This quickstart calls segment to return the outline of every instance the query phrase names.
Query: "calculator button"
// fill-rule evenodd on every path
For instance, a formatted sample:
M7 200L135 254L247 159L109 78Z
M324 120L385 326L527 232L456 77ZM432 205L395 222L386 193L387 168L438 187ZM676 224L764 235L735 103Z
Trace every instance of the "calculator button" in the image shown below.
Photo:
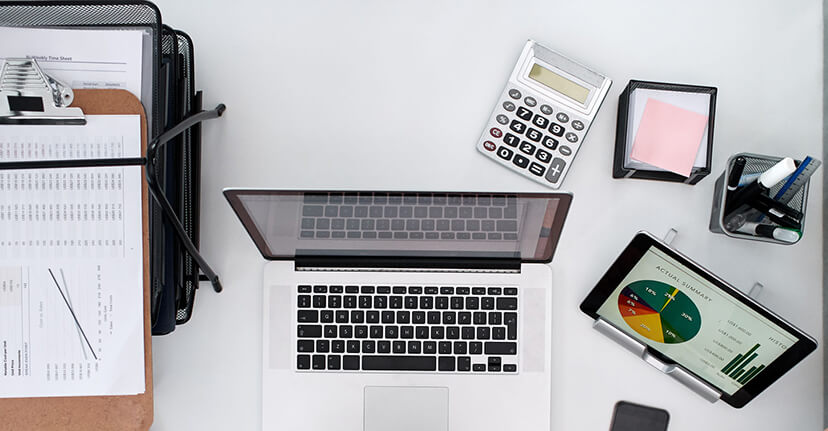
M529 171L538 176L543 176L543 175L545 171L545 167L541 165L534 162L529 166Z
M491 128L490 131L490 133L493 137L498 138L502 137L503 136L503 132L500 129L496 128Z
M526 168L527 167L529 163L529 159L523 156L519 155L515 155L513 162L516 165L522 168Z
M489 151L493 151L496 149L496 145L492 142L490 141L486 141L483 143L483 147L487 150Z
M540 106L540 108L541 112L547 115L551 115L553 113L553 109L548 105L544 104Z
M532 111L523 107L519 107L517 110L516 115L520 118L524 120L528 121L532 119Z
M508 124L509 121L507 116L502 114L500 114L496 116L496 121L501 124L504 125Z
M571 155L572 153L572 151L570 147L564 145L560 147L559 151L562 155L567 156Z
M525 124L520 122L516 120L513 120L509 126L511 130L517 133L522 134L526 128ZM500 136L495 136L498 137Z
M526 136L530 139L538 143L543 136L540 132L534 129L530 128L526 131Z
M545 177L549 182L554 183L558 182L566 164L564 160L559 158L555 158L552 162L549 168Z
M519 138L507 132L503 140L506 144L510 146L515 147L517 146L519 142Z
M578 141L578 137L575 133L571 132L567 132L569 133L566 133L565 137L568 141L572 143L576 143Z
M545 129L548 124L549 124L549 120L539 115L535 115L534 119L532 121L533 124L543 129Z
M530 143L529 142L523 141L520 146L520 151L528 155L533 155L536 149L536 146Z
M508 93L511 98L516 99L520 99L522 95L517 89L510 89Z
M541 149L538 149L536 156L536 158L542 162L547 163L551 160L551 154Z
M556 123L551 123L549 130L552 134L559 137L563 135L565 129L563 127Z
M558 112L560 113L556 114L556 118L559 122L564 123L568 122L570 120L569 119L568 115L562 112Z
M532 107L533 107L537 105L537 100L530 96L527 96L524 100L524 102L527 106Z
M573 120L571 124L574 130L580 131L584 129L584 124L579 120Z
M516 106L515 104L509 101L505 101L502 106L506 111L511 112L515 110Z
M498 150L497 153L499 157L505 160L510 160L513 154L513 151L512 151L507 148L501 146Z
M554 150L556 149L558 145L558 141L552 137L548 136L547 136L543 139L542 143L545 147Z

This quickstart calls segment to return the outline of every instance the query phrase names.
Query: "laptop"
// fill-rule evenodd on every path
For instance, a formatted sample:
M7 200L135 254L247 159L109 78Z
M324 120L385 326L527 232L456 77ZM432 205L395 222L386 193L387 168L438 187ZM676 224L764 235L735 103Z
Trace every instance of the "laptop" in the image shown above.
M225 189L224 194L263 256L269 261L264 268L262 393L263 429L447 431L479 429L550 429L551 392L551 305L554 294L550 266L572 198L569 193L458 193L317 191Z

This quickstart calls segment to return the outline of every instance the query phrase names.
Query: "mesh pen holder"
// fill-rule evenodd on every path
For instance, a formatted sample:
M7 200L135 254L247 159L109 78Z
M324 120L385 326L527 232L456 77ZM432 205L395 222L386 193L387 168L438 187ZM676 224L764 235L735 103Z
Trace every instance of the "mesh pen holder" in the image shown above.
M739 153L731 156L728 160L726 170L717 180L715 184L709 230L714 233L724 234L730 237L787 245L792 245L799 241L804 234L805 222L805 214L809 184L809 180L798 190L787 204L789 208L800 211L803 215L800 221L799 238L794 242L786 242L771 238L739 232L732 232L725 228L726 224L724 211L727 185L727 181L736 158L742 156L747 160L741 178L748 176L757 176L783 159L780 157L771 156L749 153ZM781 181L769 190L769 196L773 197L782 187L786 181ZM764 215L755 211L751 211L748 216L748 221L755 221ZM774 224L765 217L763 223Z

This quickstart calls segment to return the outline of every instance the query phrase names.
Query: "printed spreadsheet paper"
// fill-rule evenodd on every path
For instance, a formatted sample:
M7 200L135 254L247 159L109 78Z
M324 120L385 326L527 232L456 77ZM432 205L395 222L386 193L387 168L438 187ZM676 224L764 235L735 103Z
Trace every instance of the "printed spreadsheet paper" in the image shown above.
M143 276L141 167L96 168L0 171L0 397L29 397L139 394L145 392L143 329ZM132 157L140 156L140 117L135 115L118 116L87 116L87 126L0 126L0 161Z

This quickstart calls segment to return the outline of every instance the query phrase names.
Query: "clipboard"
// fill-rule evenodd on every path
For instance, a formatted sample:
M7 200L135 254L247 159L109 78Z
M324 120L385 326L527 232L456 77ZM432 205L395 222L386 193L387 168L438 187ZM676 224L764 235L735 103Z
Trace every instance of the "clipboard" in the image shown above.
M148 430L153 420L153 403L150 301L148 190L146 181L141 181L143 264L143 291L145 390L144 394L121 396L49 397L39 398L16 398L0 399L0 430ZM74 100L71 106L81 108L86 115L139 115L141 128L141 153L145 154L147 145L147 122L143 106L137 98L126 90L79 90L74 90Z

